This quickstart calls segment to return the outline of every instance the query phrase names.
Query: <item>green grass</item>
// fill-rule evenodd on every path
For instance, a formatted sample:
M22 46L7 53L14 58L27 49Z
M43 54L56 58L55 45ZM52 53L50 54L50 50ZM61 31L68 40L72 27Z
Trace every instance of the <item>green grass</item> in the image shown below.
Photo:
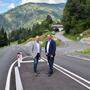
M19 43L16 41L12 42L11 41L11 45L15 45Z
M90 37L90 29L87 30L83 32L83 37L86 38Z
M56 39L54 35L53 36L54 41L55 39L56 45L56 46L60 46L61 44L61 40ZM41 47L45 47L45 44L47 40L47 37L45 37L42 41L41 39L42 42Z
M60 46L61 45L61 41L59 40L55 40L56 42L56 46ZM41 44L41 47L45 47L46 40L42 42L44 43Z
M13 42L12 43L11 41L10 46L12 45L17 45L17 41ZM9 47L9 45L1 47L0 48L1 49L8 47Z
M51 34L50 35L53 33L49 31L50 32L47 32L44 34L40 36L40 40L42 43L41 42L41 47L45 47L45 44L47 40L47 35ZM59 46L61 45L61 41L57 39L56 39L54 35L52 35L56 42L56 45ZM36 39L34 38L29 38L28 40L22 43L24 45L31 41L34 41Z
M47 32L43 35L40 36L40 40L42 41L46 41L44 40L47 39L47 35L51 34L51 31L47 30L46 29ZM32 37L22 43L20 44L24 44L24 45L31 41L35 40L35 36L33 39Z
M80 33L84 35L81 37L80 34L72 35L73 34L66 34L65 32L64 36L70 39L75 41L79 40L83 38L87 38L90 37L90 29L87 30L82 33ZM79 39L76 38L79 37Z
M61 45L61 41L60 40L56 40L56 45L59 46Z
M85 54L90 55L90 48L88 49L87 49L83 51L80 52L83 54Z
M77 37L80 37L78 36L80 35L75 35L69 34L65 34L63 35L69 39L74 40L72 41L77 41ZM80 39L81 38L79 38L79 39Z

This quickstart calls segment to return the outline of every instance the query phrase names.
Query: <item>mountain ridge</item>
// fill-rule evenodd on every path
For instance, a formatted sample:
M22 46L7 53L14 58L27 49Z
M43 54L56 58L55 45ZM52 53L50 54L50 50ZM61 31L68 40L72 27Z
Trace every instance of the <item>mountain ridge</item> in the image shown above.
M40 21L44 20L49 13L51 14L54 20L60 20L62 18L63 10L65 5L64 3L56 4L41 3L33 3L29 2L31 3L27 3L23 5L19 6L15 7L17 8L12 9L7 12L3 14L0 14L0 21L3 21L1 22L0 23L0 27L2 26L6 28L4 29L8 31L9 30L10 30L20 27L30 27L32 26L34 22L39 21Z

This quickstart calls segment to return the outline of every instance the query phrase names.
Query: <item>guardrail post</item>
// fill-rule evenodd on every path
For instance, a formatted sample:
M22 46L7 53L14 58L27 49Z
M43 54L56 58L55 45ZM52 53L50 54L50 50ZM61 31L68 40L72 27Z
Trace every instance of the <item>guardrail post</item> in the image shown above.
M22 52L20 52L17 54L18 66L19 68L20 66L21 61L22 62L23 57L22 56Z

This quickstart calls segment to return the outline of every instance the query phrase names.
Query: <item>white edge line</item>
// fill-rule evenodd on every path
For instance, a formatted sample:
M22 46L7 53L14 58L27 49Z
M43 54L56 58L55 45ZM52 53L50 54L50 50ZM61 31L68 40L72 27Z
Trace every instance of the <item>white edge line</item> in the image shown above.
M18 61L19 60L15 60L11 65L8 71L7 77L6 81L5 90L10 90L10 82L11 74L13 67ZM26 56L22 58L22 60L26 58L27 58L32 56ZM40 61L43 62L43 60ZM24 62L24 61L23 60L23 62ZM25 61L25 63L26 63L26 62Z
M74 76L80 79L89 84L90 84L90 81L87 80L81 77L70 71L56 64L53 64L57 67L60 68L65 71ZM44 59L44 58L43 57L43 59ZM45 60L46 60L46 59L45 58Z
M19 63L31 63L35 61L32 60L30 61L22 61ZM39 60L39 62L46 62L43 60Z
M90 90L90 87L86 85L80 81L66 73L59 69L55 66L54 67L54 68L61 72L72 79L85 87Z
M83 82L85 80L85 82L87 82L90 83L90 82L87 81L86 79L84 79L83 78L59 66L59 65L54 64L54 67L57 68L58 70L61 71L62 73L70 77L72 79L76 81L82 85L88 88L88 89L90 89L90 87L87 86L88 86L68 74L59 69L58 68L62 68L65 71L67 72L68 71L68 73L70 73L73 74L73 76L75 75L75 76L78 76L78 78L83 79ZM44 58L41 58L44 59L46 61L48 60ZM57 68L58 67L58 68Z
M64 68L59 66L60 65L54 64L56 67L60 68L65 71L74 76L80 79L89 84L90 84L90 81L87 80L79 76L74 73L73 73L70 71Z
M81 58L77 56L75 56L67 55L67 56L80 59L90 61L90 59L86 58Z
M6 81L5 90L10 90L10 82L11 74L13 67L15 64L16 62L17 64L18 60L15 60L11 65L8 71L7 77ZM29 57L31 56L26 56L24 57L22 58L24 59L28 57Z
M18 68L19 67L15 67L15 76L16 86L16 90L23 90L23 86L21 80L20 74Z
M14 62L13 63L10 67L8 73L6 83L5 90L10 90L10 81L12 69L15 64L17 61L17 60Z
M14 62L13 62L9 69L6 82L5 90L10 90L10 80L12 69L15 64L17 61L17 60ZM87 86L78 80L70 76L68 77L70 77L74 80L79 82L77 83L81 83L81 84L89 89L90 89L90 87ZM25 56L27 57L23 57L24 60L26 58L29 57L31 56ZM58 70L64 73L66 72L64 72L57 68ZM43 58L41 58L45 60L47 59ZM79 75L78 77L80 77ZM68 71L68 70L67 69L67 71ZM76 76L77 76L77 75L76 74ZM82 78L82 77L81 76L81 78ZM87 81L87 80L86 79L86 81ZM89 81L89 83L90 83L90 82Z

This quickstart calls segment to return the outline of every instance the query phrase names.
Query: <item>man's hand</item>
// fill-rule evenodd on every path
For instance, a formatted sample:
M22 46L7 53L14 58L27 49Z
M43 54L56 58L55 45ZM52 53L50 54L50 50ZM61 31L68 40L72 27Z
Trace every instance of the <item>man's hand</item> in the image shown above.
M50 56L53 58L53 55Z
M46 57L48 55L46 52Z

